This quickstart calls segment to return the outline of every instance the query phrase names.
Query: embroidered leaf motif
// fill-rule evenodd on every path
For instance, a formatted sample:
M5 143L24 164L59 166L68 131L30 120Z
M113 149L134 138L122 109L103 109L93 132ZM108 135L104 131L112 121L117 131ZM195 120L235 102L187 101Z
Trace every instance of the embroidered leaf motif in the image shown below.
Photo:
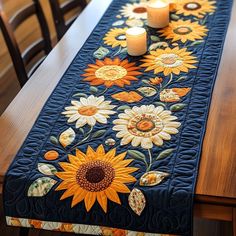
M95 93L99 92L98 91L97 87L93 86L90 86L90 89L89 89L91 93L95 94Z
M160 184L165 178L169 176L169 174L167 173L162 172L158 171L152 171L145 173L140 179L140 186L154 186Z
M106 130L100 130L96 131L96 132L92 134L91 138L98 138L103 136L106 132Z
M135 188L131 191L131 192L128 198L129 205L134 212L139 216L140 216L146 205L146 200L144 195L139 189Z
M112 99L113 98L117 100L129 103L137 102L142 100L143 98L143 96L142 96L136 92L134 91L129 91L131 92L122 91L124 92L120 92L112 95Z
M122 112L122 110L131 109L130 106L124 105L119 107L118 106L117 110L121 110Z
M119 26L124 24L124 21L123 20L119 20L115 22L111 25L114 26Z
M87 98L88 96L84 93L77 93L72 96L74 97L83 97Z
M163 151L157 156L156 160L160 160L165 158L172 154L175 149L167 149Z
M116 142L114 139L110 138L109 138L105 141L105 145L109 146L113 146L117 143Z
M205 41L203 40L196 40L198 41L194 41L193 44L192 42L190 46L195 46L203 43Z
M49 175L54 175L57 171L55 167L53 165L44 163L38 163L38 169L42 174Z
M55 145L59 145L57 144L59 143L57 138L54 136L50 136L50 142Z
M165 42L156 42L158 43L154 43L150 45L149 50L149 51L156 50L158 48L164 47L168 47L168 44Z
M127 153L129 155L133 158L139 160L143 160L141 161L145 160L145 155L139 151L135 150L128 150Z
M151 87L143 87L136 89L143 95L147 97L149 97L153 96L157 93L156 89L155 89Z
M85 132L83 128L79 128L79 130L84 136Z
M170 17L172 20L176 20L175 21L180 19L180 17L179 16L175 14L171 14Z
M49 150L51 151L47 151L44 155L44 158L47 160L52 161L50 160L55 160L59 157L59 153L58 152L54 150Z
M183 76L179 77L176 81L177 82L183 81L187 79L187 76Z
M101 46L101 47L98 48L93 54L94 57L98 59L102 59L109 54L109 50L108 49Z
M160 38L154 35L151 35L150 37L152 41L159 42L160 40Z
M181 110L187 105L183 103L177 103L179 104L172 105L170 108L170 109L172 112L176 112Z
M63 147L66 147L71 144L74 140L76 135L73 129L72 128L68 128L68 129L61 133L60 138L59 136L59 141Z
M30 197L38 197L45 196L57 182L57 181L48 177L42 177L37 179L36 179L30 186L28 190L27 196Z
M122 48L119 54L123 54L127 53L127 47L123 48Z
M164 103L160 102L155 102L154 105L159 106L163 106L161 107L166 108L166 105Z

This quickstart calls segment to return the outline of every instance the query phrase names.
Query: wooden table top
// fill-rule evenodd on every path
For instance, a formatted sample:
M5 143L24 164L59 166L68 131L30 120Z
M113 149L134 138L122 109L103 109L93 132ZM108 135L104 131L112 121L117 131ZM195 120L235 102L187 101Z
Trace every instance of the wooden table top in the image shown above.
M206 134L204 141L199 173L195 195L197 201L236 205L236 104L236 43L236 5L234 2L232 17L227 35L223 54L217 79L214 90L208 122ZM63 38L53 50L24 87L12 102L0 118L0 185L2 185L5 173L34 123L42 107L76 54L83 44L112 0L93 0L75 22Z

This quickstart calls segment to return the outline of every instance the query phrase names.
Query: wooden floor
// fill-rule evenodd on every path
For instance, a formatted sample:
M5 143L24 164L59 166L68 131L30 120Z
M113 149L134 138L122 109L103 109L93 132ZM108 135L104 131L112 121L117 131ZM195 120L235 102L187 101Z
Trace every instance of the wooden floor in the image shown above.
M0 32L0 44L1 48L0 55L0 114L2 113L20 89L8 52L1 34ZM232 236L231 228L232 228L230 224L225 222L220 222L206 221L195 219L194 226L194 236ZM25 23L16 33L16 36L21 49L23 50L28 44L30 42L39 36L39 32L37 23L35 18L31 18L29 22ZM3 217L2 201L0 197L0 236L17 236L19 229L5 226L5 221ZM7 15L12 15L19 7L30 2L30 0L16 0L18 1L10 0L2 0L3 7L6 11ZM48 3L48 0L41 0L42 6L48 21L52 39L55 43L55 31L50 10ZM31 230L30 232L30 236L64 236L72 234L49 232L45 231Z

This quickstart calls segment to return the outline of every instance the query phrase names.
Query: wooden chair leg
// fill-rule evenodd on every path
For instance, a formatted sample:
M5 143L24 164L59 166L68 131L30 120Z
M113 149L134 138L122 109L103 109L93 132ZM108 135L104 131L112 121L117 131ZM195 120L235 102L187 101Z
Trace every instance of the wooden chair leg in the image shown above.
M236 208L233 208L233 216L232 220L233 226L233 236L236 236Z
M21 227L19 232L19 236L29 236L29 228L25 228Z

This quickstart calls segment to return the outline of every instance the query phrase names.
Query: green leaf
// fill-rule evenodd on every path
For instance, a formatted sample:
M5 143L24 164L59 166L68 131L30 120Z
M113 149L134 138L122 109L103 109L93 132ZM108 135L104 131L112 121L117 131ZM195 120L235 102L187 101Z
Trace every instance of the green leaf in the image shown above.
M175 104L170 107L170 109L172 112L176 112L181 110L187 105L183 103L177 103L179 104Z
M127 153L129 155L133 158L139 160L145 161L145 155L139 151L135 150L128 150Z
M103 136L106 132L106 130L100 130L96 131L96 132L92 134L91 138L98 138Z
M85 132L83 128L79 128L79 130L84 136Z
M208 19L207 15L205 18L200 21L201 26L202 25L205 25L207 21L207 17Z
M154 43L150 45L148 50L150 51L155 50L158 48L164 47L168 47L168 44L165 42L156 42L158 43Z
M150 37L152 41L159 42L160 40L160 38L158 36L152 35Z
M93 86L90 86L90 92L94 94L98 92L98 91L97 87Z
M175 14L171 14L170 17L172 20L176 20L175 21L180 19L180 17L179 16Z
M160 160L165 158L171 155L175 149L167 149L163 151L157 156L156 160Z
M54 175L57 171L55 167L53 165L45 163L38 163L38 169L42 174L47 175Z
M149 80L147 80L143 79L142 82L146 84L150 84Z
M163 106L161 107L166 108L166 105L164 103L160 102L155 102L154 105L159 106Z
M131 107L126 105L123 105L117 108L117 110L119 110L123 111L127 109L131 109Z
M179 77L176 81L177 82L183 81L187 79L187 76L183 76Z
M55 145L58 145L59 144L58 139L54 136L50 136L50 142Z
M121 49L119 53L120 54L126 54L127 52L127 47L126 47L122 49Z
M37 179L30 185L30 186L28 190L27 196L30 197L41 197L46 195L57 182L57 181L48 177L42 177Z
M157 90L151 87L141 87L137 89L143 96L148 97L154 96L157 92Z
M194 46L202 44L202 43L206 41L204 40L196 40L198 41L194 41L193 44L192 42L190 46Z
M108 54L109 54L109 50L108 49L101 46L101 47L98 48L93 54L94 57L101 60L102 59Z
M74 97L83 97L87 98L88 96L84 93L77 93L72 96Z

